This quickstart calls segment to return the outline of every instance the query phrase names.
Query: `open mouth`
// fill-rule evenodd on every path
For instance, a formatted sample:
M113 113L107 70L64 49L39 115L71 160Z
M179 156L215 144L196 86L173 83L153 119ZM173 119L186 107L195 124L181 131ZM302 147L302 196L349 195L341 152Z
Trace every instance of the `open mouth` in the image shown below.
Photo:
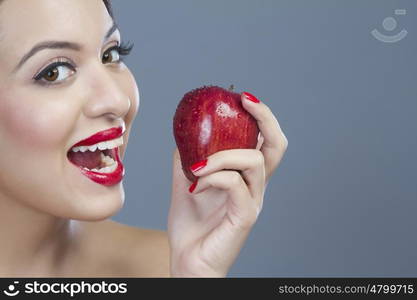
M112 140L105 141L95 144L88 146L83 146L73 147L68 151L67 156L70 161L77 166L86 170L95 172L104 173L111 173L115 171L120 160L117 153L118 147L123 144L123 136Z

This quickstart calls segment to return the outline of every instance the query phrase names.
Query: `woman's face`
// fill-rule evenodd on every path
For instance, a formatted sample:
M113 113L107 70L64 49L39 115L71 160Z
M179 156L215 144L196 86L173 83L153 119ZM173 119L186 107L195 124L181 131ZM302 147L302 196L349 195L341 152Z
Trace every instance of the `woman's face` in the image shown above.
M123 145L119 147L120 157L123 157L132 123L139 107L139 93L134 77L124 63L119 61L118 49L108 50L120 42L120 33L117 29L106 36L113 23L102 0L39 0L35 1L17 0L6 0L0 6L0 200L13 200L52 215L73 219L90 220L100 220L117 212L123 204L124 196L122 182L105 185L96 182L87 176L67 158L72 146L100 131L121 126L126 128L123 137ZM44 48L29 57L27 55L36 44L53 41L75 43L78 47L64 48ZM58 61L58 66L52 64Z

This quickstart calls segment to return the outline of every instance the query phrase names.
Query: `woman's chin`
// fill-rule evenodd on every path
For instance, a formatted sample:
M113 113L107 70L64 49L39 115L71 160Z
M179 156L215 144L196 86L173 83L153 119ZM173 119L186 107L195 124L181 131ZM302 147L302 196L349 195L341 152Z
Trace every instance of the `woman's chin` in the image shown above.
M69 184L67 191L70 197L66 199L67 205L64 205L67 207L66 211L61 211L60 215L64 217L86 221L99 221L110 217L118 212L122 207L124 203L125 194L123 185L123 181L110 186L106 186L95 182L82 174L79 168L71 165L68 170L68 177L63 181Z
M95 196L85 197L77 197L76 199L72 199L71 208L66 214L67 218L79 220L84 221L100 221L108 218L116 214L122 207L124 203L124 193L122 183L119 184L120 192L118 193L114 191L107 194L99 197Z

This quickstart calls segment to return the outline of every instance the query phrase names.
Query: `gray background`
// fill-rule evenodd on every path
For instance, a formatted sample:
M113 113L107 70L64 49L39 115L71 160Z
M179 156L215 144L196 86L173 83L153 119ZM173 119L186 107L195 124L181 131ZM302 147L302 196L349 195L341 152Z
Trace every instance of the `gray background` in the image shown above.
M250 91L272 108L289 140L288 150L278 170L271 180L265 198L264 208L228 277L328 276L417 276L417 186L416 182L417 126L417 59L417 1L405 1L267 0L154 1L129 1L113 0L115 14L122 31L122 38L136 43L131 55L126 60L140 86L141 106L131 136L126 158L127 174L125 181L126 204L113 220L136 226L165 230L170 198L171 178L171 153L175 146L172 131L172 119L177 103L185 92L205 84L214 84L226 87L233 83L237 91ZM409 36L395 44L382 43L371 36L370 31L376 28L384 34L395 34L405 27ZM390 33L384 30L381 22L388 16L396 17L398 28ZM395 16L393 11L398 8L407 9L407 16Z

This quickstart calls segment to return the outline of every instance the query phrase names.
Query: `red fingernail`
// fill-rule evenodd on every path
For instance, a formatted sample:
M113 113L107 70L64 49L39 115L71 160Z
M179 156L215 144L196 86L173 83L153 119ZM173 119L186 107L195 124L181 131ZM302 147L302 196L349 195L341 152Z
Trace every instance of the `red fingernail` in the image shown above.
M243 92L243 94L246 98L247 99L255 103L259 103L261 101L258 99L253 95L247 92Z
M192 193L195 189L197 185L198 181L198 179L193 183L192 184L189 188L189 192Z
M201 169L207 165L207 159L206 159L204 160L203 160L192 165L190 168L192 172L195 172Z

